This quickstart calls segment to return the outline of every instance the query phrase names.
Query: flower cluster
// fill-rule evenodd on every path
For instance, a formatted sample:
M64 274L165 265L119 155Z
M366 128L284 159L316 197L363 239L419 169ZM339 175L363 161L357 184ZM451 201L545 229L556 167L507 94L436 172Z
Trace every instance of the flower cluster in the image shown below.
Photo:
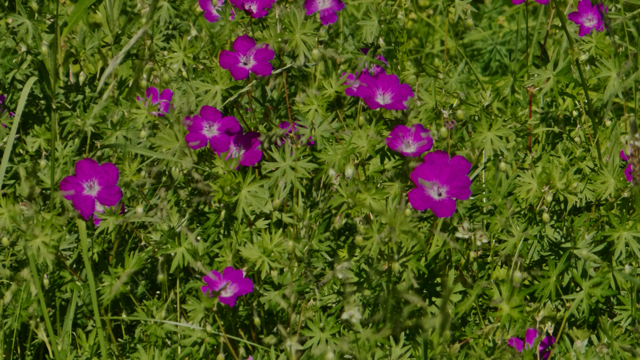
M75 163L75 175L67 176L61 181L60 186L63 197L68 200L72 201L73 207L87 220L96 213L104 212L104 207L109 206L116 206L122 197L122 192L117 183L119 179L119 172L115 165L111 163L98 164L94 159L86 158Z
M262 153L259 149L261 143L259 139L260 134L255 132L243 133L243 129L236 118L231 116L223 117L219 110L210 106L203 106L200 111L200 115L184 118L183 123L187 128L189 133L185 136L185 140L190 148L195 150L204 147L208 144L220 157L222 153L227 153L226 159L233 158L238 158L241 166L252 166L258 163L262 157Z
M220 53L219 60L220 66L224 69L228 69L235 80L242 80L247 78L250 72L262 76L269 76L272 72L272 66L269 61L274 58L275 52L266 44L260 44L256 45L254 39L246 35L235 38L233 45L235 52L225 50Z
M253 284L250 279L244 277L244 273L241 269L236 270L232 267L226 267L221 275L217 270L211 271L209 275L203 276L203 280L206 285L201 287L203 294L212 297L217 294L218 296L218 300L222 303L234 307L239 296L245 295L251 293L253 290Z
M146 95L145 106L154 105L158 105L158 112L152 111L151 114L155 116L164 116L169 113L170 105L171 101L173 97L173 92L169 89L165 89L160 93L158 89L154 87L151 87L146 90ZM137 99L139 101L141 100L138 96Z
M525 348L529 349L533 348L535 341L538 336L538 330L531 328L526 330L524 343L521 339L515 337L509 338L508 344L519 352L521 353ZM538 348L539 358L545 360L549 358L550 352L546 350L555 343L555 338L550 335L544 338L540 343Z

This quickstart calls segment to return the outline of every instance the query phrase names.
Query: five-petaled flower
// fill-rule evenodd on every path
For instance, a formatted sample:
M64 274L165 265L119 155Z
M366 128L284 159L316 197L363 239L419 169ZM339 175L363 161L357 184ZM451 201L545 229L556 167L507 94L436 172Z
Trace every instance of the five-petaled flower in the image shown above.
M311 15L317 12L321 13L320 14L320 19L322 24L325 25L333 24L337 19L337 12L343 9L346 5L340 0L305 0L304 6L306 10L306 15Z
M431 138L429 130L425 129L422 124L415 124L410 128L404 125L398 125L393 129L385 140L388 147L393 150L399 152L403 155L409 157L416 157L430 150L433 144L433 139Z
M262 152L259 148L261 144L260 137L260 133L254 132L250 132L243 134L239 133L233 136L230 143L227 155L226 155L225 160L239 158L239 165L250 167L258 163L262 157ZM225 151L218 151L219 157Z
M157 116L163 116L169 112L170 107L170 103L173 96L173 92L169 89L164 89L160 94L158 89L154 87L151 87L146 90L146 97L145 106L158 104L158 112L151 112L152 115ZM138 96L137 100L140 101L141 100Z
M237 297L251 293L253 290L253 283L249 278L245 278L242 269L235 270L233 267L226 267L224 270L222 275L216 270L211 271L209 275L203 276L203 280L206 285L201 287L203 294L212 297L218 292L218 298L221 303L234 307Z
M188 146L193 149L199 149L209 144L213 151L222 152L226 152L229 148L231 137L243 131L237 119L231 116L223 117L219 110L210 106L203 106L200 111L200 116L196 115L184 119L183 124L187 127L189 132L185 137Z
M568 19L579 25L579 36L582 37L590 33L594 29L597 31L604 31L604 23L602 19L602 13L608 12L608 8L600 3L593 6L590 0L580 0L577 6L577 11L571 13L567 15Z
M632 152L631 147L627 146L626 145L625 149L621 150L620 154L621 158L625 161L629 161L631 157ZM625 176L628 182L632 182L633 181L632 170L632 165L630 162L625 169Z
M117 184L119 177L119 172L115 165L111 163L105 163L101 165L96 161L90 158L86 158L75 163L75 175L67 176L61 181L60 186L61 191L64 198L71 201L75 209L87 220L99 209L105 206L116 206L122 197L122 192Z
M253 18L260 18L265 16L268 14L268 10L275 4L275 0L230 0L230 3L239 9L244 11L249 14Z
M408 196L409 201L413 208L420 211L431 209L436 216L440 218L452 216L456 209L456 199L461 200L465 200L470 197L471 193L470 187L471 181L467 175L471 167L471 163L463 157L458 155L450 158L446 152L439 150L431 153L427 153L424 157L424 162L416 167L413 171L410 176L416 187L409 191Z
M414 94L411 88L408 84L401 84L397 76L393 74L381 74L376 78L364 73L357 79L360 83L355 93L364 100L371 109L384 108L390 110L403 110L407 109L407 102Z
M521 352L525 349L532 349L538 335L538 331L532 328L526 329L525 338L525 343L520 339L516 337L509 338L508 344L514 348L519 352ZM538 350L540 355L540 359L546 360L550 357L550 352L546 351L549 347L555 343L555 338L550 335L543 338L539 345Z
M347 76L343 79L345 79L345 85L350 85L345 91L345 95L354 97L358 96L357 91L360 84L358 78L361 74L342 73L342 76ZM368 72L373 78L377 79L380 74L386 74L385 70L381 65L375 64L371 64L370 68L365 65L362 71L362 73ZM375 58L388 66L388 63L382 55L379 55ZM365 55L368 54L369 50L368 48L362 48L361 50ZM359 65L362 66L362 63Z
M293 122L283 121L278 126L279 128L285 131L283 136L277 139L276 143L278 147L282 146L286 142L290 142L289 136L293 136L295 138L296 142L300 142L301 136L297 134L298 130L298 126L299 127L307 128L297 123ZM315 144L310 135L306 143L308 147Z
M247 78L250 72L263 76L269 76L272 72L272 65L268 62L275 57L275 52L269 48L268 44L260 44L256 45L254 39L246 35L237 37L233 44L235 52L224 50L220 53L219 60L220 66L224 69L228 69L235 80L241 80Z

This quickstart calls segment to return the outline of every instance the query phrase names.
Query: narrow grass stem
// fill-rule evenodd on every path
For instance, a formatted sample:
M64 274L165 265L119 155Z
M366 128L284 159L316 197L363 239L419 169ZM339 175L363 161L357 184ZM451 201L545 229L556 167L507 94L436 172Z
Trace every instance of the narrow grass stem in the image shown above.
M92 304L96 326L98 330L98 334L102 358L104 360L108 360L108 350L104 335L98 304L95 280L92 271L88 248L88 242L86 230L86 226L83 220L79 219L78 218L77 223L84 261L89 285Z
M55 359L58 360L64 359L59 354L57 339L54 333L49 316L45 301L44 296L40 282L40 277L37 271L36 262L33 253L29 251L25 246L24 250L28 257L33 280L36 286L37 292L37 296L39 301L42 314L44 318L47 330L53 350Z
M602 165L602 157L599 143L598 130L599 125L595 117L592 102L590 98L588 84L578 57L576 57L575 64L578 71L582 87L585 94L585 100L587 103L588 116L592 122L598 159ZM577 51L574 41L568 29L566 16L559 8L557 0L555 0L554 5L558 10L556 13L561 23L561 26L566 35L571 51Z
M240 360L239 359L234 350L226 334L218 316L217 315L215 311L214 310L214 315L220 328L224 338L227 344L233 355L236 360Z

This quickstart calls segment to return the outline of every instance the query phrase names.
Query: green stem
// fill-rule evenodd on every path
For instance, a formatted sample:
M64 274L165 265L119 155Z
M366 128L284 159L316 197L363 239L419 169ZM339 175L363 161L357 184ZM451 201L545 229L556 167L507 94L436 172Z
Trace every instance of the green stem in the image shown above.
M53 330L47 309L41 285L39 279L40 279L39 275L37 271L36 264L33 253L28 250L25 245L24 251L26 252L29 259L30 267L33 279L36 286L37 292L37 296L39 300L41 311L43 315L48 334L51 342L51 347L53 348L54 356L56 360L61 360L62 358L59 353L57 340Z
M95 323L97 327L102 356L103 360L108 360L108 351L106 342L104 336L98 304L97 295L94 276L92 271L88 248L88 242L85 223L82 219L77 219L77 223L84 261L90 290Z
M595 119L592 101L590 98L588 85L581 65L578 57L576 57L575 64L578 71L585 96L585 99L587 103L587 107L588 115L593 125L594 134L597 153L599 161L602 165L602 158L598 134L598 124ZM560 9L557 0L555 0L556 13L561 23L562 28L566 35L571 51L577 51L575 45L574 41L567 27L566 20L567 22L566 15Z

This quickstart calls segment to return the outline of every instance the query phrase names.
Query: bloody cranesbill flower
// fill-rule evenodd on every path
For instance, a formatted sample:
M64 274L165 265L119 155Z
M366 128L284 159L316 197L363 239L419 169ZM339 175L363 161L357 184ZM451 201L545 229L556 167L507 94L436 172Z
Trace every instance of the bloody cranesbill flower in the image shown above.
M296 134L299 126L307 128L303 126L294 122L283 121L278 126L281 130L285 130L284 136L277 139L276 144L280 147L286 142L291 141L286 137L293 135L296 141L300 141L301 136ZM310 135L307 141L307 146L314 145L315 143Z
M67 176L61 181L60 186L61 191L64 198L71 201L75 209L87 220L91 217L99 206L114 206L119 202L122 197L122 192L117 184L119 177L119 172L115 165L111 163L105 163L101 165L96 161L90 158L86 158L75 163L75 175Z
M320 14L320 19L323 25L327 25L332 24L337 20L337 12L343 9L346 5L340 0L305 0L304 6L306 10L306 15L311 15L317 12L321 13Z
M351 86L345 90L345 95L354 97L357 96L357 92L358 86L360 85L360 81L358 80L359 74L342 73L342 76L346 76L345 79L345 85ZM386 73L384 69L381 65L376 64L372 64L370 67L364 66L363 73L368 72L373 78L377 79L380 74L384 74ZM375 58L387 65L389 64L382 55L379 55ZM368 54L369 50L368 48L362 48L361 50L365 55Z
M236 270L232 267L226 267L221 275L218 271L214 270L208 275L204 276L203 281L207 284L201 287L203 294L212 297L218 292L218 298L221 303L234 307L237 297L251 293L253 290L253 282L248 278L244 278L244 272L240 269Z
M419 156L423 153L428 151L432 148L433 142L429 130L425 129L422 124L415 124L410 128L404 125L398 125L393 129L385 140L386 143L389 148L400 153L405 156L411 157L415 157Z
M276 0L230 0L230 3L237 8L242 10L249 14L253 18L260 18L265 16L268 14L268 10L272 7Z
M621 150L620 154L621 158L625 161L629 161L631 156L631 148L629 147L624 148L626 149ZM625 176L628 182L632 182L633 181L632 170L632 164L628 164L626 168L625 169Z
M224 4L224 0L199 0L199 4L201 8L204 12L204 17L207 21L211 23L216 22L222 17L218 12ZM232 15L229 19L233 19L233 10Z
M199 149L209 144L212 151L225 152L229 149L230 140L233 135L242 131L242 129L237 119L231 116L223 117L219 110L210 106L203 106L200 111L200 116L196 115L184 119L183 122L187 127L189 132L185 137L188 146L194 150Z
M431 209L436 216L440 218L452 216L456 208L456 199L461 200L465 200L470 197L471 193L470 187L471 181L467 175L471 167L471 163L461 156L457 155L450 159L448 154L443 151L439 150L434 152L425 154L424 162L416 167L413 171L410 176L416 187L409 191L408 196L409 201L413 208L420 211Z
M526 329L525 338L525 342L516 337L509 338L508 344L514 348L519 352L522 352L524 348L531 349L538 335L538 331L532 328ZM551 352L546 351L549 347L555 343L555 339L552 335L547 336L540 342L538 350L541 359L545 360L549 358Z
M146 90L146 97L145 106L149 105L148 100L152 106L158 104L158 112L150 112L155 116L163 116L169 112L170 107L170 103L173 96L173 92L169 89L164 89L160 94L158 89L154 87L151 87ZM136 100L140 101L139 96Z
M608 12L608 8L600 3L593 6L590 0L580 0L577 6L577 11L567 15L568 19L579 25L579 36L582 37L590 33L594 29L597 31L603 31L604 29L602 17L602 13Z
M256 132L250 132L243 134L239 133L233 136L230 143L227 155L225 160L232 158L239 158L239 165L250 167L258 163L262 157L262 152L259 148L262 142L259 140L260 134ZM219 157L225 151L218 151Z
M250 72L263 76L269 76L272 71L272 65L268 62L275 57L275 52L269 48L268 44L260 44L256 45L254 39L246 35L237 37L233 44L235 52L224 50L220 53L219 60L220 66L224 69L228 69L235 80L241 80L247 78Z
M376 77L382 73L386 73L385 72L384 68L380 65L376 64L372 64L370 67L369 72L371 76ZM382 55L379 55L375 58L388 66L388 62L386 60ZM361 51L366 55L368 54L369 50L368 48L362 48ZM366 66L364 70L367 70Z
M364 99L368 106L372 109L377 109L381 107L390 110L405 110L407 107L407 100L415 95L408 84L400 84L397 76L393 74L381 74L376 78L372 77L365 73L361 75L359 79L360 83L356 91L357 95Z

